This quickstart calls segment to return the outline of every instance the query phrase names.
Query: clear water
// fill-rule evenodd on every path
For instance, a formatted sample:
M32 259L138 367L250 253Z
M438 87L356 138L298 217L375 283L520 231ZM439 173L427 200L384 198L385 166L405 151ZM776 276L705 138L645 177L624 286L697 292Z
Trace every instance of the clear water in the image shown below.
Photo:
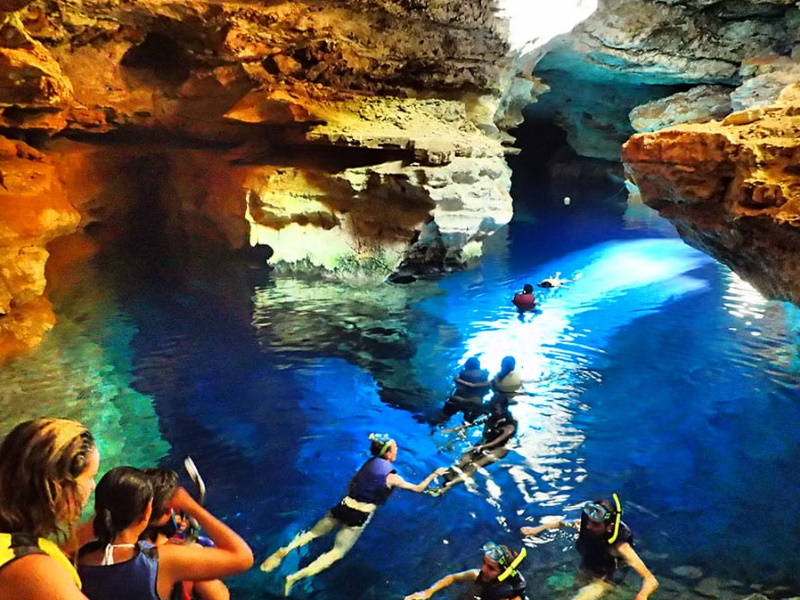
M398 471L412 482L454 460L467 442L433 432L427 421L447 397L451 381L466 357L477 354L493 372L507 353L516 356L529 394L513 408L521 429L508 458L440 498L399 491L380 510L352 552L326 572L295 587L295 596L335 600L400 598L450 572L478 566L481 544L490 539L519 547L518 528L549 515L575 517L582 501L619 492L640 553L662 582L659 597L693 597L697 581L675 567L696 567L705 583L745 593L751 584L764 584L773 596L796 589L800 570L800 521L796 520L800 410L799 312L794 307L764 300L724 268L684 245L665 224L642 209L622 214L572 207L534 221L516 222L495 240L481 267L433 283L353 286L275 276L241 263L209 265L200 260L102 259L77 267L73 286L52 290L61 322L40 349L0 372L0 416L4 426L37 414L71 415L84 420L101 437L105 468L122 463L180 466L185 455L192 455L208 483L208 504L250 542L259 561L338 502L352 473L367 458L367 434L387 431L399 441ZM532 544L524 569L532 598L569 598L569 575L577 560L568 534L560 531ZM282 576L330 546L329 538L289 557L278 572L266 575L256 569L230 581L234 598L274 598L282 592ZM509 302L513 291L557 272L582 275L570 288L540 293L541 310L520 319ZM629 575L626 585L638 587L638 577Z

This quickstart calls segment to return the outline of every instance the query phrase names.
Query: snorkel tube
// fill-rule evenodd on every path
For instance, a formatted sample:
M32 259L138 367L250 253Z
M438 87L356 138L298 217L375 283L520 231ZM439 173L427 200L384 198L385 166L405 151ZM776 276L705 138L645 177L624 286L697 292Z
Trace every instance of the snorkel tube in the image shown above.
M518 574L516 569L522 561L527 555L527 551L524 546L520 551L516 558L509 564L505 565L505 558L500 562L501 566L505 566L505 570L496 579L501 582L509 577Z
M192 458L188 455L184 461L184 466L189 476L195 484L197 489L200 506L204 505L206 493L206 486ZM199 524L194 518L187 516L188 523L189 523L184 540L184 544L188 545L195 542L199 539L201 529Z
M621 519L622 513L623 512L619 498L617 494L613 492L612 497L615 503L615 517L614 528L612 536L609 538L608 542L611 546L618 538Z
M517 574L517 568L522 561L527 555L527 551L524 546L514 559L509 564L506 552L511 552L509 548L498 546L495 542L492 541L485 543L482 549L488 558L498 563L504 570L497 578L500 583L509 577Z

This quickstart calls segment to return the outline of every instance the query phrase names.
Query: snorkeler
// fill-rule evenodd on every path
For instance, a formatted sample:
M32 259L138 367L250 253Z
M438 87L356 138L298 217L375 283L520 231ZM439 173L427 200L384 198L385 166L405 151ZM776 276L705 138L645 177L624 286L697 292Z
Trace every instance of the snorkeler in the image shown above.
M489 404L489 416L480 422L485 424L480 444L468 449L457 462L443 472L445 482L441 487L428 490L427 495L440 496L454 485L467 480L480 468L493 463L505 457L509 451L505 446L517 430L517 422L510 413L508 399L503 395L497 395ZM441 470L437 469L434 474Z
M546 530L567 527L580 531L575 545L582 558L581 564L576 578L576 585L583 585L572 600L596 600L614 589L614 576L623 561L633 568L643 579L642 585L634 600L646 600L658 587L658 582L633 548L633 534L625 523L621 521L623 511L617 494L613 494L613 503L607 500L587 502L584 506L579 520L549 522L535 527L522 527L520 531L523 536L536 536Z
M333 548L320 556L306 567L285 577L284 595L288 597L294 584L299 580L313 576L326 569L345 555L354 545L371 519L378 506L385 504L394 489L399 488L419 493L425 490L435 477L444 473L446 469L437 469L419 484L411 484L397 474L393 466L398 454L398 444L386 434L370 434L370 457L349 482L347 495L308 531L301 531L288 545L277 550L261 564L261 571L272 572L292 550L304 546L315 539L329 534L338 527Z
M516 569L528 553L524 547L518 554L504 545L499 546L493 542L488 542L483 547L484 556L481 568L450 574L439 580L425 590L408 595L404 600L426 600L438 591L458 582L472 582L469 588L460 598L471 600L526 600L525 590L526 583L522 575Z
M537 286L543 288L566 288L570 287L564 284L571 283L577 281L581 277L582 273L578 273L574 278L570 279L563 279L560 277L561 273L556 271L556 274L552 276L541 281Z

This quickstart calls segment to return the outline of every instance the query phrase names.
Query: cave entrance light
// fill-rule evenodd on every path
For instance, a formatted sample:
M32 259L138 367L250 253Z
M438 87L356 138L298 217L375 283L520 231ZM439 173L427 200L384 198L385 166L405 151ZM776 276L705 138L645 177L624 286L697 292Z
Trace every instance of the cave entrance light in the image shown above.
M531 52L544 45L556 36L569 32L577 25L585 20L596 11L598 0L498 0L500 14L508 18L510 22L509 31L509 39L512 51Z

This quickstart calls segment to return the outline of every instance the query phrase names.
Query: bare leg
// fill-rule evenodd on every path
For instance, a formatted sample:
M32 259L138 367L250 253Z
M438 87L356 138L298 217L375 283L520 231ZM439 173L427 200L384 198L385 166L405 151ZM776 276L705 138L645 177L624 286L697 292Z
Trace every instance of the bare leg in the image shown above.
M327 535L333 531L336 526L340 524L329 512L308 531L302 531L286 546L279 549L271 555L261 564L260 569L265 572L270 572L278 567L283 558L285 558L291 550L304 546L316 538Z
M577 594L573 598L572 600L598 600L613 589L613 585L602 579L597 579L579 589Z
M365 524L359 527L351 527L345 526L340 529L335 538L334 547L329 551L321 555L309 565L295 573L287 576L285 581L284 596L288 596L294 584L299 580L313 576L326 569L344 556L353 546L363 532L369 520Z

